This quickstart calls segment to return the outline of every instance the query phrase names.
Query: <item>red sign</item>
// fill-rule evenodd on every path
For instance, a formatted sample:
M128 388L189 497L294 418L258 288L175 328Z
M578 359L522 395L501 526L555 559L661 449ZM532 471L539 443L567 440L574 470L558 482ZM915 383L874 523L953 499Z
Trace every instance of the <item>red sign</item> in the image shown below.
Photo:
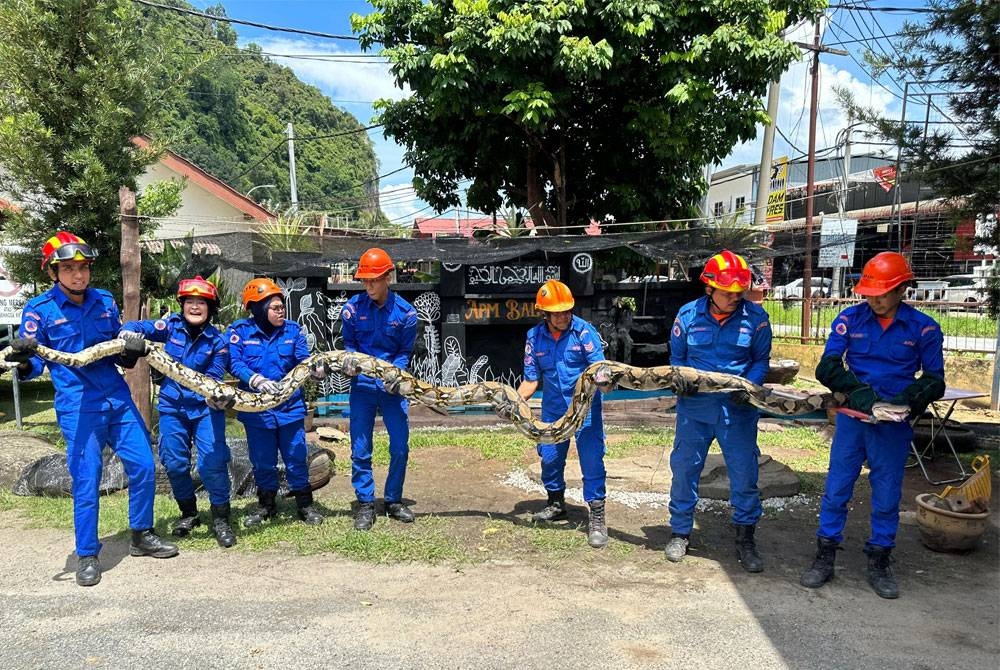
M895 166L884 166L875 168L872 170L875 180L886 192L890 191L896 185L897 173Z

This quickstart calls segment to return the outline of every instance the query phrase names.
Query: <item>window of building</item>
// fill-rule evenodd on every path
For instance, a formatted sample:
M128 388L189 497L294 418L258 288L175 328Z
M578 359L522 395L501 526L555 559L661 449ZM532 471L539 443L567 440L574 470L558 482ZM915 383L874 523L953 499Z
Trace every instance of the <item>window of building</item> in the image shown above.
M739 212L745 209L746 202L746 198L742 196L735 199L735 207L734 211Z
M724 202L720 201L713 204L713 214L717 217L723 215L724 211Z

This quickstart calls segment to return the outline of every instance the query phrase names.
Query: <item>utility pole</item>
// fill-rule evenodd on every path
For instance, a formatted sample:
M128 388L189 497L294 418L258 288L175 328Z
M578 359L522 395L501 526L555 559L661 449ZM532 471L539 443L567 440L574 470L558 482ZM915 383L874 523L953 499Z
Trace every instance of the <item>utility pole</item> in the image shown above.
M297 187L294 142L294 132L292 123L288 122L287 127L288 148L289 168L291 212L298 211Z
M759 174L755 206L754 225L759 226L766 224L766 214L770 188L770 178L775 130L777 118L780 90L780 81L772 81L769 85L767 103L767 114L770 120L769 124L765 125L762 150L759 168Z
M811 323L812 291L813 216L814 208L816 128L818 113L819 57L820 52L847 55L846 51L823 47L820 43L821 34L820 23L823 15L818 15L814 22L814 38L811 44L796 42L802 48L813 52L811 72L811 98L808 149L805 230L805 254L803 276L803 296L800 336L802 344L809 343Z
M851 141L852 113L849 109L848 112L847 125L845 129L844 150L844 176L840 193L837 200L838 204L838 214L841 222L845 221L847 208L847 198L850 185L851 153ZM836 265L833 269L833 273L831 285L833 296L838 298L842 296L841 286L842 282L842 269L840 265Z

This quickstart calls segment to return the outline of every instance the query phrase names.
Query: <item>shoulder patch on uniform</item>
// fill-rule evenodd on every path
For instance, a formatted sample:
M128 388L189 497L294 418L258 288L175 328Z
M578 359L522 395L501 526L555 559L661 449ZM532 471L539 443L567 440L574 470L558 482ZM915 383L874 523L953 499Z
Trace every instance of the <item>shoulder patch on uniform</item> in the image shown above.
M32 320L26 320L24 323L24 331L27 333L36 333L38 325L36 321Z
M239 335L235 332L233 332L230 337L229 342L233 344L237 344L240 340Z
M675 322L675 323L672 330L672 334L676 337L680 337L681 333L681 328L679 323Z
M842 336L846 334L848 329L847 328L847 324L842 321L838 321L835 326L834 329L837 334Z
M162 319L159 319L154 322L154 329L160 331L164 330L167 326L166 322Z
M352 313L349 309L344 308L341 312L341 315L343 319L348 319L351 317Z

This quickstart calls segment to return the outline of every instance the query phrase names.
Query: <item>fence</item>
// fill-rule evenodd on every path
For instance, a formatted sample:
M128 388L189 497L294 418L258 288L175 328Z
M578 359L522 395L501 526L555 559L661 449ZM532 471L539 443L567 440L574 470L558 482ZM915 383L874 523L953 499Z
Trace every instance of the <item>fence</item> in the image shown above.
M912 306L934 318L941 325L944 336L944 350L954 352L976 352L986 354L996 354L998 323L987 315L985 302L954 303L935 301L906 301ZM765 299L762 304L769 314L775 339L801 341L802 299ZM813 298L808 341L822 344L827 338L833 320L842 309L860 301L856 299L832 298Z

